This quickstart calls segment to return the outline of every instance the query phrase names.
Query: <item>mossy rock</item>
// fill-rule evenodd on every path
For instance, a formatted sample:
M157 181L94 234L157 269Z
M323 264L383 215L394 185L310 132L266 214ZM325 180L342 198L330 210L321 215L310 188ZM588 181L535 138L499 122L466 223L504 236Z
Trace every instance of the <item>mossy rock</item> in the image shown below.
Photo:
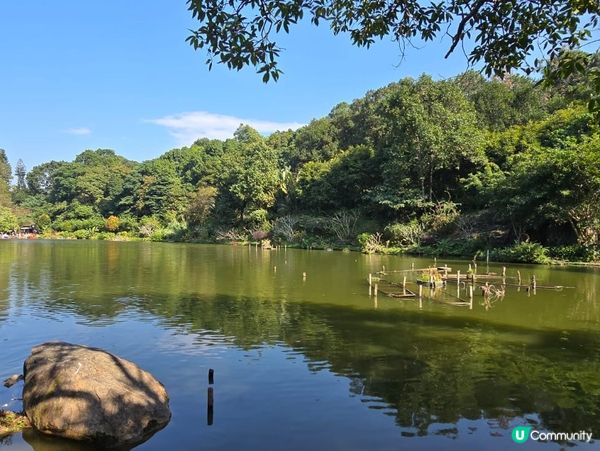
M32 427L27 417L21 413L17 413L9 411L0 410L0 437L17 432L27 428Z

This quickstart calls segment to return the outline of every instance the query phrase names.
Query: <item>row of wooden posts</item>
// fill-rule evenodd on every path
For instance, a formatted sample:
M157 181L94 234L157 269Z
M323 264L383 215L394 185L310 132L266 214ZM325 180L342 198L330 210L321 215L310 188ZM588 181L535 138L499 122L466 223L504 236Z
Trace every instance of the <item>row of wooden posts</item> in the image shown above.
M265 247L262 246L260 242L253 242L248 245L249 251L253 246L255 249L262 248L265 250L278 250L282 249L287 250L287 245L273 245ZM307 250L313 250L313 246L308 246L308 245L304 248ZM320 250L322 248L316 248ZM329 251L332 248L328 248Z
M474 293L474 287L478 279L480 280L501 279L503 287L507 285L516 285L514 284L507 284L506 266L502 268L502 275L500 276L493 274L478 275L476 262L474 268L469 264L468 274L462 277L459 269L454 277L447 273L452 270L446 265L440 268L425 268L415 269L413 262L410 270L400 270L387 272L385 266L376 274L386 275L390 273L396 273L425 272L429 271L430 274L429 287L435 289L435 285L434 272L442 271L444 276L442 280L444 287L448 280L456 279L458 288L458 293L456 297L461 301L460 296L460 288L461 278L471 282L468 287L468 291L469 301L472 305ZM368 277L369 295L377 297L379 289L378 282L374 281L373 274L369 273ZM527 288L532 290L535 295L537 286L536 276L532 275L529 284ZM517 287L522 287L522 279L521 272L517 269ZM418 284L418 298L422 300L423 294L423 284ZM407 277L404 275L401 287L406 295ZM484 296L489 294L489 284L487 281L482 289ZM549 288L563 288L561 287L546 287Z
M373 282L373 278L372 273L369 273L368 279L369 283L369 296L373 296L377 297L379 288L377 282ZM422 300L423 294L423 284L418 284L418 298ZM473 296L473 285L469 285L469 297L472 302ZM406 290L407 279L405 275L403 279L402 286L403 290ZM461 280L457 277L457 284ZM457 273L460 275L460 272Z

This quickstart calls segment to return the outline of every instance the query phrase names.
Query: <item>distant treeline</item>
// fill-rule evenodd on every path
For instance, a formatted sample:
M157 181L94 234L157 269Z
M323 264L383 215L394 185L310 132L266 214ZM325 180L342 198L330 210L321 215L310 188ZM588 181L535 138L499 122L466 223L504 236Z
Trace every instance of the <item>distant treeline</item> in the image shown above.
M600 231L600 126L584 105L588 81L580 78L552 87L538 86L534 80L520 76L489 80L475 72L468 72L449 80L435 81L430 77L408 78L366 94L363 98L335 106L330 114L294 131L277 132L267 137L243 124L228 141L201 139L189 147L171 150L155 159L139 163L127 160L111 150L86 150L70 162L48 162L26 171L21 161L14 170L15 183L4 153L0 151L0 231L9 231L33 222L46 236L111 239L147 238L157 240L268 240L302 246L332 247L361 246L368 252L414 252L471 256L491 248L495 259L544 262L551 258L575 260L597 260Z

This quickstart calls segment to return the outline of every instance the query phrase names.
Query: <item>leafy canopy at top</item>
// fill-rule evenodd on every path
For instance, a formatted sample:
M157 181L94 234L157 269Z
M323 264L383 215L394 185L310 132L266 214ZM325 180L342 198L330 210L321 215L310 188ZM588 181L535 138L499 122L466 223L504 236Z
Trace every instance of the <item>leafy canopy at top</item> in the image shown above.
M354 45L368 47L378 39L389 37L398 42L402 48L414 41L431 41L445 36L449 38L446 57L461 47L466 53L470 64L481 64L486 75L502 76L514 69L521 69L528 73L549 66L552 72L544 74L550 78L565 77L569 74L588 71L590 60L582 53L576 53L577 57L566 58L558 65L547 64L558 59L565 50L577 50L583 46L596 45L596 49L585 48L593 53L598 48L592 32L598 28L600 9L599 0L443 0L437 1L409 0L188 0L188 8L199 23L187 40L194 48L207 50L209 68L215 62L224 63L228 68L239 70L246 66L254 66L265 82L278 79L281 73L278 62L282 49L277 42L279 32L288 33L293 26L306 17L313 24L327 23L334 34L347 33ZM600 93L600 74L596 73L593 80L596 86L594 98ZM600 109L600 103L594 103L595 108Z

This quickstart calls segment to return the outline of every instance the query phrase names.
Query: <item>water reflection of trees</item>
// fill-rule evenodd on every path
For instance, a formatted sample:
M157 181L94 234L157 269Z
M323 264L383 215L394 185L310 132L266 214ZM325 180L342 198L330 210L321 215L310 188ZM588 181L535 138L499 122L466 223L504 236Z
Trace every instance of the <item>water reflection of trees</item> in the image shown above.
M509 328L504 329L481 322L426 317L416 314L360 311L340 307L224 297L210 299L184 298L175 303L165 299L151 304L147 308L171 326L185 325L190 332L210 329L230 338L236 345L244 348L280 342L304 354L314 369L326 367L351 379L351 389L355 395L379 399L394 409L398 425L413 428L417 434L425 434L432 423L455 423L460 419L500 419L539 413L543 426L554 430L575 431L586 429L600 433L600 383L596 377L600 368L600 334L559 332Z
M418 434L426 434L430 425L436 423L455 423L461 419L503 419L538 412L544 428L565 431L591 430L600 434L600 384L597 377L600 366L599 335L570 333L567 343L563 332L543 332L523 330L502 330L492 326L419 316L386 314L329 306L319 306L243 298L219 297L208 299L188 298L163 298L141 303L136 307L163 319L164 327L184 327L190 333L211 330L229 338L233 344L242 348L281 343L303 354L314 371L325 368L351 379L351 391L356 395L383 402L393 409L399 426L413 429Z
M46 309L74 311L91 321L116 319L121 311L141 311L161 318L165 327L183 328L191 334L214 330L241 348L280 343L306 356L309 367L315 371L325 368L349 378L351 393L375 401L369 404L375 408L385 403L394 413L398 425L424 435L434 423L455 423L462 418L474 419L485 418L507 425L507 419L537 412L544 428L565 431L591 430L600 435L600 332L571 330L551 330L495 324L479 317L464 317L403 310L374 311L339 305L293 301L293 287L274 284L269 255L253 259L254 267L248 269L247 254L222 248L204 248L200 253L191 246L170 248L112 243L87 249L75 259L71 247L80 243L61 246L39 246L27 265L18 267L18 278L9 283L6 274L0 278L2 288L8 283L31 287L28 301ZM252 277L237 277L244 264ZM290 253L289 264L301 266ZM588 309L589 321L595 321L593 310ZM574 308L589 300L577 300ZM302 292L311 297L309 287Z

